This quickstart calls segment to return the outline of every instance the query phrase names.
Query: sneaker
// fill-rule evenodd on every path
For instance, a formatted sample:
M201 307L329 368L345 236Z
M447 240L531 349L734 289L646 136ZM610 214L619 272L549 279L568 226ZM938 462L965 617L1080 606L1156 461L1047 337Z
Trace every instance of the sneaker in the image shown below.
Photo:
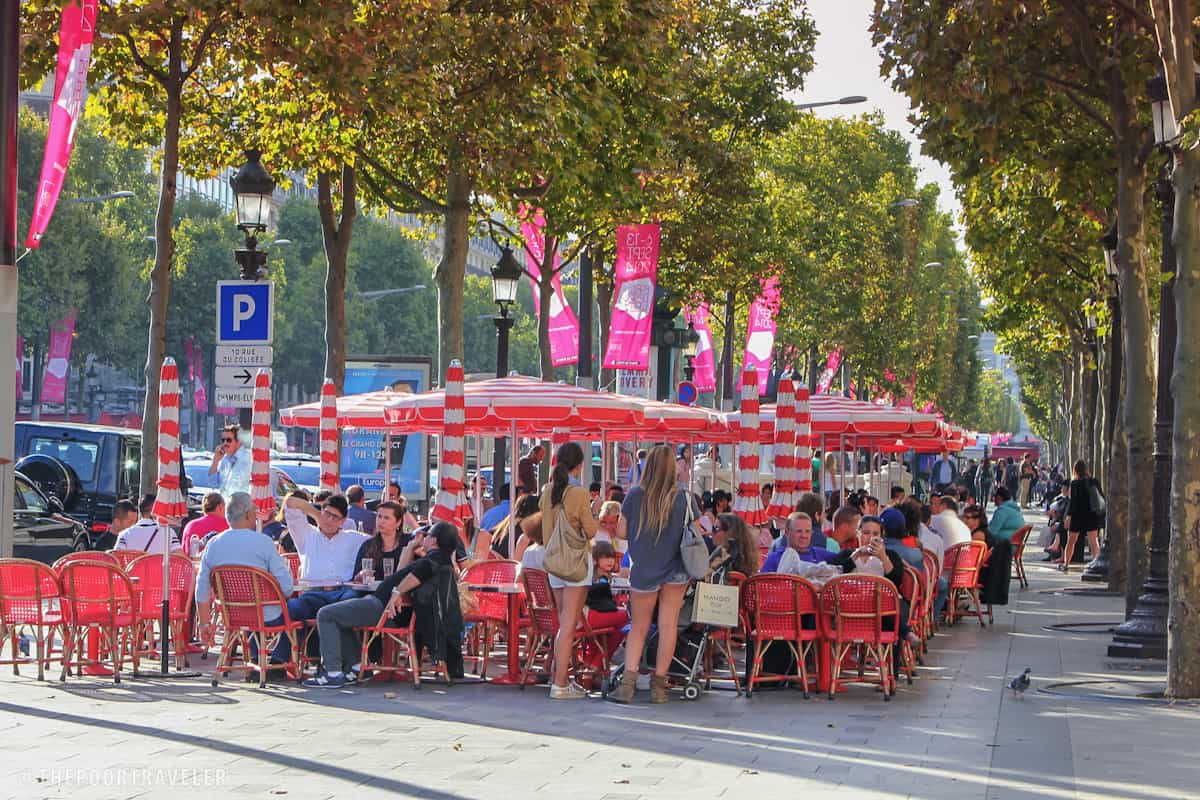
M360 673L352 668L344 674L344 679L346 684L354 684L358 682Z
M556 685L551 685L549 695L549 699L564 700L584 699L588 696L586 691L573 682L564 687L560 687Z
M311 688L343 688L347 683L345 675L341 674L334 676L330 676L326 674L321 674L315 677L307 679L303 682L303 686Z

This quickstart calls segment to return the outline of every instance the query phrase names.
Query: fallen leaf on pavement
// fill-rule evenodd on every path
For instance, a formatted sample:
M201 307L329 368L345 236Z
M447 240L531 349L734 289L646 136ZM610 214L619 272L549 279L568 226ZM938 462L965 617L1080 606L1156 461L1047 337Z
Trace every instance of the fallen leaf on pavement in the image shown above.
M456 751L461 751L462 749L462 744L460 743L455 743L452 748Z
M742 769L739 774L746 775L755 775L759 774L758 771L749 769Z
M617 779L613 781L616 784L629 784L630 780L626 778L621 778L623 779Z

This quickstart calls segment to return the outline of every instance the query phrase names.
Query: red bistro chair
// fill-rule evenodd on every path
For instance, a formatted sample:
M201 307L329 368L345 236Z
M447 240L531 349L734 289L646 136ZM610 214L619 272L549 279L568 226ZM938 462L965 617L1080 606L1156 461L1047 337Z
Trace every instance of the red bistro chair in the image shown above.
M218 676L225 677L231 670L245 671L248 679L257 671L260 689L266 686L269 654L282 637L287 637L291 645L291 661L273 668L284 668L298 680L301 676L297 638L301 623L291 620L287 607L287 601L278 583L270 573L254 567L228 565L213 568L210 573L213 600L225 632L222 646L211 682L214 687L218 685ZM264 617L264 609L272 604L281 608L282 621L270 625ZM258 641L258 660L255 664L250 658L250 644L252 637ZM233 663L235 648L239 648L241 664Z
M938 621L935 617L935 605L940 575L936 554L928 550L923 550L926 596L924 600L924 613L920 634L925 641L929 640L935 631Z
M63 634L63 619L60 608L61 593L58 576L49 566L37 561L26 559L0 559L0 629L7 629L13 654L12 661L0 661L0 666L12 665L14 675L19 675L18 637L24 631L29 631L34 639L39 681L44 680L44 668L49 664L55 630Z
M488 664L493 642L498 632L507 629L509 595L493 592L475 592L478 605L475 611L464 618L464 622L474 625L469 642L470 649L474 652L473 658L481 663L479 675L486 681ZM476 564L467 569L464 578L466 584L499 586L517 584L520 563L513 560L488 560ZM508 642L507 647L517 647L519 642Z
M813 652L820 637L820 630L817 618L819 611L817 590L810 582L797 576L777 574L759 574L750 578L743 587L748 621L748 656L751 660L751 668L746 689L747 697L752 696L755 684L773 682L799 682L806 700L809 696L809 679L805 658ZM796 675L762 675L763 655L772 642L784 642L797 662ZM805 617L814 620L811 627L805 627Z
M108 551L108 554L113 557L122 568L127 569L131 563L139 558L147 555L146 551L126 549Z
M718 650L724 655L737 695L741 696L741 687L736 665L733 655L733 644L735 640L744 643L749 629L747 618L744 610L746 574L731 570L725 576L726 584L739 587L738 618L738 625L733 628L713 627L708 636L710 646L705 651L704 675L707 689L711 687L711 680L714 670L713 664L714 652Z
M300 578L301 556L297 553L283 553L282 556L292 575L293 582L297 582Z
M109 552L97 551L80 551L67 554L61 557L54 563L53 567L55 571L61 574L62 568L68 564L79 562L98 562L110 564L115 566L122 567L121 562Z
M975 616L982 627L986 627L983 617L979 591L980 570L985 563L989 552L986 543L977 540L956 545L946 552L955 551L955 559L948 575L949 585L949 595L946 611L948 622L952 625L960 616ZM971 606L964 612L958 611L958 602L960 598L967 599Z
M127 572L131 578L136 578L135 592L138 597L137 618L139 629L138 641L146 646L141 655L151 655L154 651L154 634L156 625L161 626L161 617L163 560L161 555L143 555L128 565ZM177 667L188 665L187 654L188 634L194 598L195 570L190 558L179 554L170 555L169 568L169 623L175 650Z
M906 563L899 594L909 605L908 627L912 631L919 633L927 595L924 574ZM912 684L917 664L921 662L921 649L915 649L906 639L898 641L901 648L901 667L910 686Z
M415 610L409 611L407 624L401 625L398 619L389 617L386 608L374 626L356 628L362 637L360 675L390 674L402 678L406 676L411 679L414 689L419 689L421 684L421 653L415 642ZM435 667L447 685L452 683L445 660ZM371 659L370 650L376 641L381 643L382 656L378 659Z
M825 584L820 595L822 616L831 652L832 671L829 692L830 700L835 698L844 660L853 647L858 649L858 680L865 681L864 670L867 657L873 658L876 664L878 680L887 701L895 691L895 678L892 672L893 649L898 640L900 604L896 589L890 581L876 576L853 573L835 577Z
M1010 579L1014 577L1018 579L1022 588L1028 588L1028 582L1023 563L1023 555L1028 537L1032 531L1033 525L1026 525L1015 532L1011 538L1013 573Z
M136 597L131 580L117 564L101 560L82 559L66 563L59 572L65 633L64 638L63 671L59 679L64 681L72 666L78 674L86 667L101 665L106 659L111 662L114 683L120 683L120 672L126 656L130 658L135 676L139 665L139 655L136 645ZM91 630L99 635L100 647L97 657L85 656L85 643Z
M540 657L547 672L552 664L555 639L559 630L558 611L550 585L548 573L543 570L525 567L520 574L524 585L530 622L526 656L522 669L520 689L524 689L530 673ZM593 628L587 623L586 614L581 614L575 636L575 646L573 656L573 666L576 673L589 668L581 656L584 649L594 646L602 655L600 680L607 678L609 663L603 637L617 631L615 627Z

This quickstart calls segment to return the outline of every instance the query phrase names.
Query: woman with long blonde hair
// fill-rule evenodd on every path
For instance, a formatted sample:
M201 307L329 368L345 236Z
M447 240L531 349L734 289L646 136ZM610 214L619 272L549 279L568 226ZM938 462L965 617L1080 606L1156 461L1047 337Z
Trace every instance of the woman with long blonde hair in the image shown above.
M680 556L680 547L691 501L690 495L678 487L675 459L669 446L657 446L649 453L640 484L629 492L623 504L619 530L624 532L632 565L630 573L632 624L626 643L626 662L621 684L608 697L615 702L630 703L633 698L646 639L656 606L658 635L655 670L651 678L651 703L667 702L667 673L675 650L679 615L689 579Z

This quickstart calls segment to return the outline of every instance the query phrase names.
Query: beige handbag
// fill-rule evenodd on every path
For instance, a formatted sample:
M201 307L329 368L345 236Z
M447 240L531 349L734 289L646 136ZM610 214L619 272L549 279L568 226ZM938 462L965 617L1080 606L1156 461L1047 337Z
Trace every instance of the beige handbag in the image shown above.
M591 554L586 535L574 528L567 519L565 509L560 506L555 517L554 529L545 545L543 564L546 571L564 581L572 583L584 580L588 574Z

